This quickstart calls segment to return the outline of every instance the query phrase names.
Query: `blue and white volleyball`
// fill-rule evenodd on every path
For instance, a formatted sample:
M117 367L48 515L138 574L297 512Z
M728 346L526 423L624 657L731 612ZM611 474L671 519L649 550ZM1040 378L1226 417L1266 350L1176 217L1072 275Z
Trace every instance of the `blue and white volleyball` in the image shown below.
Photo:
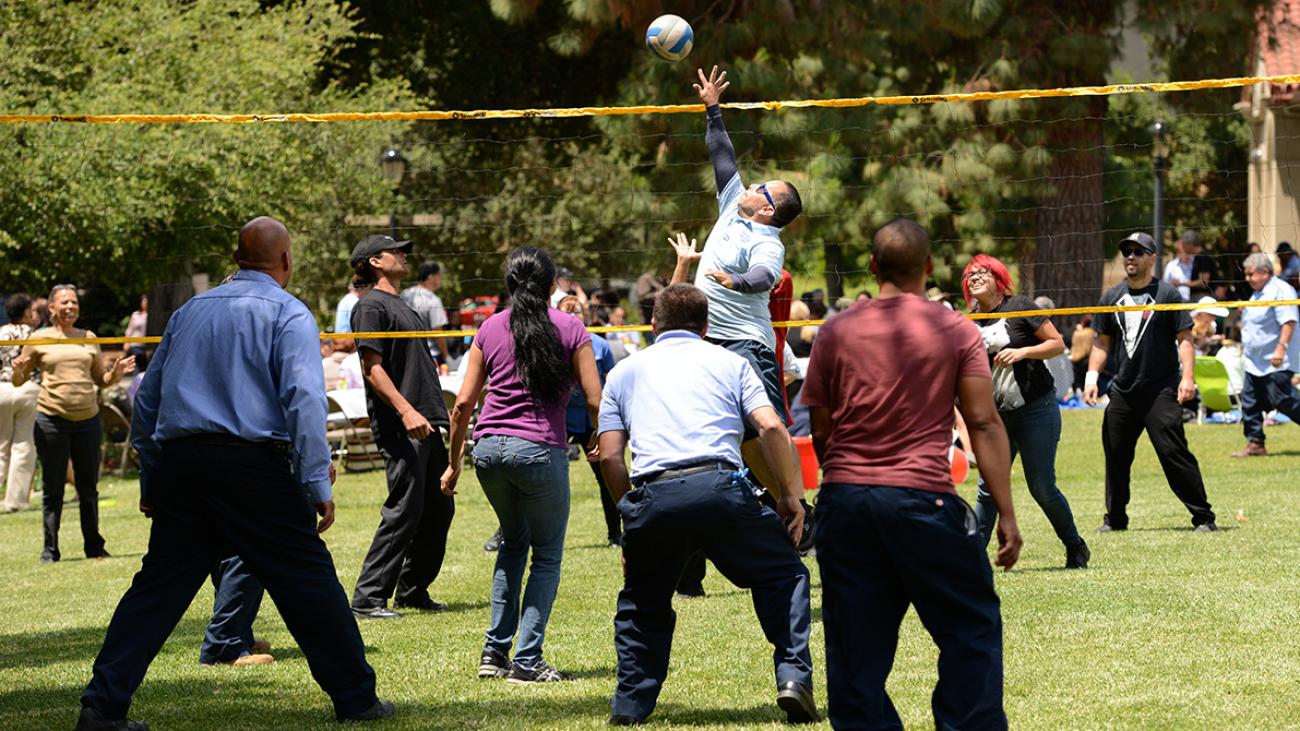
M670 61L678 61L685 58L693 48L694 38L693 30L687 21L677 15L668 14L655 18L646 31L646 46L663 59Z

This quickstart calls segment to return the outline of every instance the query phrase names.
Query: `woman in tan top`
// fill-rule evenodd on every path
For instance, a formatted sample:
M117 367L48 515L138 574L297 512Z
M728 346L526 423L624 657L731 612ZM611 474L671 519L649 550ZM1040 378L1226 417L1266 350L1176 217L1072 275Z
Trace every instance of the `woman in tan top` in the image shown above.
M41 387L37 400L36 443L43 474L44 547L40 561L47 563L59 561L58 535L61 518L67 466L71 458L79 504L85 555L89 558L108 557L103 538L98 531L98 482L102 428L99 417L98 388L113 385L134 368L134 357L123 358L107 371L103 366L98 345L27 345L13 364L13 384L18 387L27 381L34 368L42 372ZM32 340L47 339L93 338L94 333L74 327L79 315L79 299L74 285L56 285L50 295L51 327L38 330L31 335Z

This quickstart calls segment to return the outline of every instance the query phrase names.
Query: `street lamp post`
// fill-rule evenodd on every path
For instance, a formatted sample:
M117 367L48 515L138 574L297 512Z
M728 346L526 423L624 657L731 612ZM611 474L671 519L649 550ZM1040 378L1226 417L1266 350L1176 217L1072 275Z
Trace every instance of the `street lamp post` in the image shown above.
M393 206L389 221L390 227L390 236L395 240L399 240L397 209L397 197L408 166L408 162L397 148L389 148L383 154L380 161L383 178L392 185L393 195Z
M1157 247L1158 264L1163 265L1164 192L1169 150L1168 135L1168 125L1163 119L1158 119L1149 128L1153 142L1152 147L1154 178L1154 191L1152 235Z

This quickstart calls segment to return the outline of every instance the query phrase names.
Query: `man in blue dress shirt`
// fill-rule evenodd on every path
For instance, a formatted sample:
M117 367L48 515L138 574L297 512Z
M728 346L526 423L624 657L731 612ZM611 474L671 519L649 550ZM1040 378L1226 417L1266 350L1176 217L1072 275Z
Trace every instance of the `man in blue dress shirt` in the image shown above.
M265 587L306 658L316 682L330 695L338 720L370 720L393 715L393 705L376 697L375 677L327 547L319 536L334 520L331 458L325 434L326 403L318 356L319 332L307 307L284 290L293 269L289 233L279 221L261 216L242 227L235 258L240 270L230 282L193 298L172 316L134 404L131 440L139 455L142 511L153 520L148 549L139 571L114 613L85 691L77 729L145 729L145 724L125 720L128 707L150 664L219 559L235 552Z
M778 704L791 723L818 721L812 690L812 665L808 647L810 626L809 573L794 549L803 529L802 491L789 453L789 436L753 368L744 357L702 340L709 323L710 300L694 286L679 282L658 293L654 310L655 344L612 370L603 393L599 421L601 463L609 490L618 503L624 524L625 585L619 596L615 621L618 683L612 703L611 725L642 723L653 710L667 673L675 616L671 603L674 588L689 557L699 550L735 585L750 589L759 624L773 646ZM760 503L741 466L740 442L746 423L754 427L781 489L776 512ZM633 455L630 477L623 458L629 441Z

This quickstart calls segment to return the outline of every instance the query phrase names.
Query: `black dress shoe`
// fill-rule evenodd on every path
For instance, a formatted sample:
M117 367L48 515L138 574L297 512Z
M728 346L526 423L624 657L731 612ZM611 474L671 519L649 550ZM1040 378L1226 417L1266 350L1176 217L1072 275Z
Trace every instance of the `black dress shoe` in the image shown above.
M1082 543L1077 546L1068 549L1067 547L1065 569L1086 569L1090 560L1091 555L1090 550L1086 543Z
M486 552L498 552L503 540L502 534L500 528L483 544L483 550Z
M357 714L336 716L339 721L345 723L352 723L370 721L383 719L391 717L395 715L395 707L391 702L377 698L374 704L369 709Z
M87 559L99 559L110 558L111 554L105 549L101 549L97 552L89 553L86 556Z
M777 704L787 714L787 722L793 724L814 723L820 721L820 717L817 711L814 697L810 689L794 681L780 685L777 696Z
M434 601L430 597L426 596L418 599L404 600L395 601L394 606L395 609L413 609L422 611L437 612L447 611L448 605Z
M613 726L632 726L644 724L644 719L628 715L611 715L608 721L608 725Z
M381 606L365 608L360 608L353 606L352 611L358 618L373 619L391 619L403 617L401 613L392 610L385 606Z
M133 721L127 719L111 720L106 718L96 709L89 707L83 706L74 731L148 731L148 723Z

